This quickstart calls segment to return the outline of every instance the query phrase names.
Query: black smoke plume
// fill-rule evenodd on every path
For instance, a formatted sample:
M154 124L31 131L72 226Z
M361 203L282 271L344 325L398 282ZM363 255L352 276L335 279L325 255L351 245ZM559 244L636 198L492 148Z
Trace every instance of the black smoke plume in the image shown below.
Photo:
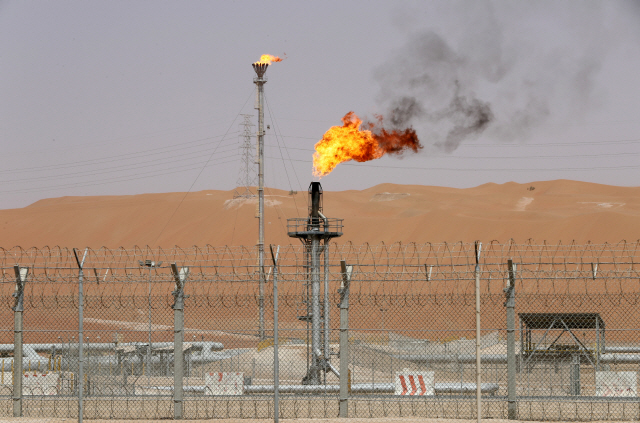
M535 6L515 4L512 11L502 13L499 19L491 7L480 6L471 26L462 22L457 26L464 34L455 45L434 31L425 31L412 35L408 42L375 71L374 75L380 86L379 99L387 122L397 128L414 127L423 141L429 139L434 147L450 153L455 150L464 142L485 135L501 141L523 141L551 117L564 120L578 118L590 102L602 58L606 51L606 44L594 36L589 38L589 28L581 28L579 19L567 25L577 34L572 44L549 47L554 41L552 37L533 44L514 29L519 16L527 16L527 9ZM598 6L588 12L594 28L598 28ZM568 20L573 19L571 10L563 10ZM507 20L511 12L515 18Z

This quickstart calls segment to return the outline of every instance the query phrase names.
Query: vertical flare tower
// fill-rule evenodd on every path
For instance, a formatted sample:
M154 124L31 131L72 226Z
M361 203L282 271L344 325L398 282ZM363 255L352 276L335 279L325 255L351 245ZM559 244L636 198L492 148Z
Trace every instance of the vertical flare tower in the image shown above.
M257 100L256 108L258 112L257 147L258 175L258 209L259 229L258 250L259 294L259 337L261 340L265 338L265 309L264 305L265 287L264 256L264 109L263 107L264 85L267 81L264 75L268 67L268 63L253 63L252 65L257 77L253 79L257 87Z
M342 235L343 219L327 218L323 213L322 198L323 194L320 182L312 182L309 187L309 218L294 218L288 219L288 236L300 239L305 246L305 254L307 270L307 315L297 317L310 324L311 348L309 352L309 363L307 373L301 383L309 385L321 385L321 376L324 372L326 382L326 374L329 370L338 376L338 372L330 361L329 337L330 333L329 309L329 243L331 239ZM324 296L321 300L321 276L324 275ZM321 258L324 254L324 266L321 265Z

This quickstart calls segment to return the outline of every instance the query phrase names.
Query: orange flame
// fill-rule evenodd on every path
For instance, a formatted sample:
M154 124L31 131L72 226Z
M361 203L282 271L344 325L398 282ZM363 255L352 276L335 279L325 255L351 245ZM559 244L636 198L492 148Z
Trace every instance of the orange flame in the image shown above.
M324 135L322 139L315 146L316 151L313 155L314 176L319 177L327 175L340 163L351 160L363 162L381 158L384 154L395 154L400 155L407 149L416 152L423 148L418 139L415 131L411 128L400 130L387 130L382 127L382 116L377 116L377 123L367 122L364 129L359 129L363 121L353 112L349 112L342 118L343 126L332 126Z
M258 62L255 62L255 64L265 64L269 65L273 62L279 62L283 61L283 59L279 57L270 55L268 54L263 54Z

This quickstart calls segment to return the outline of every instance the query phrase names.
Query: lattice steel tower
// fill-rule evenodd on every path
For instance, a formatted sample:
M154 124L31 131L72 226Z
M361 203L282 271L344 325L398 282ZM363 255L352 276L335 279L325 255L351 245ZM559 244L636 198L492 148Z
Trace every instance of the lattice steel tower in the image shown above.
M234 194L234 198L252 198L257 196L252 189L258 185L257 180L257 175L255 167L255 158L253 152L254 148L252 144L253 131L255 126L251 122L252 115L247 114L243 114L244 121L240 125L240 136L241 142L240 147L241 159L241 164Z

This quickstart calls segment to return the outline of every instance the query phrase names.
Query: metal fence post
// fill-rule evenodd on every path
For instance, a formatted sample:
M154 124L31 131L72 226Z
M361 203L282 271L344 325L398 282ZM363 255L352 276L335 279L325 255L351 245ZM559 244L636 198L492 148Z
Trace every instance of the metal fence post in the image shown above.
M84 391L84 367L83 344L83 266L87 255L88 249L86 247L81 261L77 255L77 251L74 247L73 251L79 270L79 274L78 279L79 283L78 290L78 321L79 325L78 340L78 379L77 383L78 395L78 422L83 423L83 414L84 406L83 401Z
M576 354L572 355L572 360L570 368L570 395L575 396L581 395L580 367L580 356Z
M14 353L13 364L13 417L22 417L22 397L23 363L23 310L24 288L28 272L28 268L21 268L15 264L14 269L16 280L16 285L14 294L15 302L13 309L14 313Z
M325 240L325 243L323 251L324 259L324 320L323 324L324 328L324 336L323 345L324 359L327 364L330 360L330 316L329 293L329 249L328 240ZM326 371L324 377L326 384Z
M345 261L341 259L342 286L339 291L340 297L340 364L340 374L339 381L340 385L339 408L339 417L348 417L349 380L349 353L348 324L349 294L349 288L353 266L347 266Z
M511 259L508 262L508 285L504 290L506 296L506 300L505 304L506 308L507 326L507 369L508 377L507 381L508 405L508 419L515 420L517 416L516 391L516 366L515 343L515 280L516 266Z
M279 252L279 245L277 248L275 255L274 254L272 245L270 245L270 250L273 262L273 299L274 327L273 331L274 341L274 422L279 423L279 352L278 327L279 323L278 318L278 282L277 263Z
M481 382L481 342L481 317L480 278L480 258L482 243L476 240L475 245L475 259L476 263L475 268L475 291L476 313L476 392L476 404L477 422L480 423L482 414Z
M175 263L171 263L171 268L175 282L175 289L172 293L174 296L174 373L174 419L178 420L183 418L183 377L184 371L183 364L184 316L184 299L189 297L184 295L184 285L189 272L189 267L178 269Z

